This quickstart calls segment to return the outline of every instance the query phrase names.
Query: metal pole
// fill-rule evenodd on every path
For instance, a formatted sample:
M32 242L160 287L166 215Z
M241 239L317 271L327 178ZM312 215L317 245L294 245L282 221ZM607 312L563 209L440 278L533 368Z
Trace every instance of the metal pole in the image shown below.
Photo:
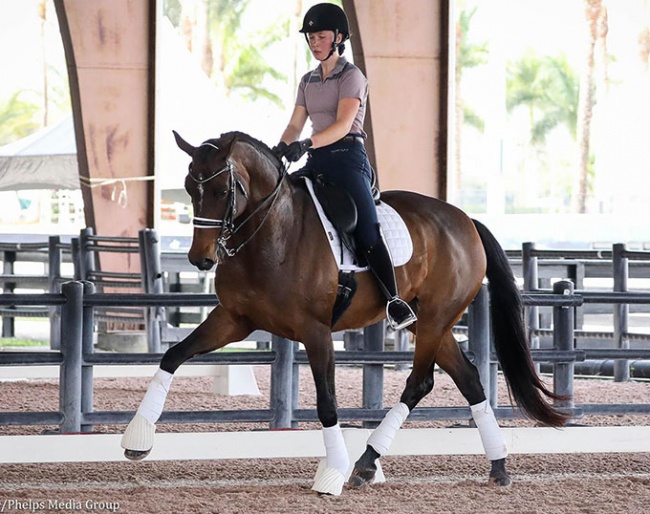
M271 406L275 413L274 419L270 423L270 429L289 428L292 426L293 413L293 383L294 345L293 341L273 335L272 338L272 347L276 356L275 360L271 366L271 396L270 400Z
M14 263L16 259L16 252L8 250L4 252L3 263L3 275L8 276L14 274ZM12 316L2 318L2 338L10 338L15 336L15 318ZM15 283L5 282L3 286L3 293L13 293L15 288ZM7 310L15 309L15 306L8 306Z
M62 293L66 299L66 303L62 305L61 321L63 337L61 343L61 351L63 359L60 370L60 408L63 415L63 420L60 426L60 433L73 433L80 432L81 418L81 397L82 389L81 382L82 348L82 325L83 285L79 282L68 282L62 285Z
M93 412L94 397L93 390L93 367L91 364L87 365L84 363L86 355L91 355L94 351L94 310L93 306L83 306L82 311L83 320L82 333L82 357L81 380L81 409L82 415ZM83 290L84 298L95 293L96 288L93 282L83 281ZM92 432L93 428L92 424L84 424L80 427L82 432Z
M292 406L293 412L299 408L300 386L300 365L294 361L292 368ZM299 428L299 421L292 419L291 426L293 428ZM298 352L299 342L292 342L294 355L297 350Z
M160 257L160 240L156 231L152 229L142 229L139 233L139 240L140 246L143 289L145 293L164 293L163 280L163 276ZM161 338L161 323L166 319L164 307L148 307L146 311L148 350L151 353L162 353Z
M80 237L72 237L71 240L71 258L73 263L74 275L74 280L82 280L83 270L83 266L81 252Z
M539 289L538 266L537 257L533 255L535 250L535 243L531 242L522 243L522 261L523 291L535 291ZM535 349L540 348L540 340L538 336L534 336L533 332L539 328L539 308L536 306L529 306L525 308L525 321L529 336L530 348ZM534 365L539 373L539 364Z
M363 364L363 409L379 409L383 408L383 376L384 364ZM364 351L369 352L383 352L385 343L385 323L383 320L375 324L367 327L363 331L364 343ZM369 421L363 421L363 428L373 428L379 425L377 422Z
M613 256L612 260L613 272L613 290L616 292L627 292L629 271L628 260L625 256L625 244L618 243L613 245ZM629 349L630 345L629 341L626 336L628 332L628 324L629 304L614 304L613 307L614 342L616 347L620 349ZM614 382L621 382L629 381L630 377L629 360L618 359L614 361Z
M480 378L486 397L490 398L490 348L489 325L489 300L487 287L484 283L481 287L477 295L469 307L468 312L468 339L469 359L478 370Z
M570 351L574 350L574 307L562 306L553 306L553 344L555 349L561 351ZM559 395L568 397L567 401L561 401L558 406L569 409L574 408L573 392L574 362L566 362L553 364L554 392ZM553 286L553 294L572 295L575 287L571 281L558 281Z
M488 398L490 405L494 408L498 406L498 362L490 362L490 393ZM490 337L490 347L492 350L492 337Z
M60 284L61 280L62 250L60 244L60 236L50 236L48 239L48 292L58 295L61 291ZM58 306L49 306L50 326L50 349L59 351L61 342L61 334L60 311L62 309Z
M94 232L90 226L80 230L79 244L81 273L80 274L80 279L87 279L90 273L96 270L95 253L88 250L88 246L90 245L89 238L93 236Z

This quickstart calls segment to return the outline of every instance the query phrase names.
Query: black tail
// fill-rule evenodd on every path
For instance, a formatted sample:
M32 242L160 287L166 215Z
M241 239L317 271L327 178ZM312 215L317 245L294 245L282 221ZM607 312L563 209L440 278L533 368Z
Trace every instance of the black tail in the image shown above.
M563 399L546 388L537 375L530 352L523 320L523 308L521 296L504 250L490 231L478 221L472 219L482 241L487 257L487 276L489 283L490 307L495 348L498 359L514 400L526 416L549 426L557 427L564 425L569 416L555 409L542 395L555 400Z

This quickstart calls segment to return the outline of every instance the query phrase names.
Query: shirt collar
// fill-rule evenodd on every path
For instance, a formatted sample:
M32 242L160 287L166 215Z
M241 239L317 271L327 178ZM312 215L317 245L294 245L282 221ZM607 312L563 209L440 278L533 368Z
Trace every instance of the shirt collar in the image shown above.
M343 67L347 64L347 60L344 56L340 56L331 74L327 78L326 80L330 78L335 76L342 71ZM322 81L323 72L322 67L322 63L319 63L317 70L318 70L318 75Z

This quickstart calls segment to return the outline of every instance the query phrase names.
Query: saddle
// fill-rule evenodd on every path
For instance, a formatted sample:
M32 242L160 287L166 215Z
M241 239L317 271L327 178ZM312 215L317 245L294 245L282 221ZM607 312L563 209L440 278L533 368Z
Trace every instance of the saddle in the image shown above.
M291 175L296 178L307 178L311 180L315 194L322 207L325 214L338 233L343 244L356 258L362 266L366 262L361 252L357 252L357 247L354 235L358 218L357 207L348 191L326 180L323 174L309 169L302 169ZM376 185L376 176L373 169L373 177L372 192L374 201L378 205L380 201L380 193Z
M363 271L367 270L367 262L361 252L357 252L354 236L357 220L357 210L353 200L348 192L326 181L322 175L307 168L290 174L291 180L304 183L313 199L335 259L339 267L338 290L331 323L332 327L349 306L356 291L357 286L355 272L359 270ZM412 241L403 220L393 208L379 201L379 194L373 184L373 196L377 205L377 213L387 242L393 257L395 266L404 264L411 258L413 250Z
M314 191L328 219L329 219L341 238L342 243L359 259L359 255L354 235L358 220L358 215L357 208L350 194L346 190L326 181L322 174L317 174L313 178Z
M342 243L359 261L361 252L357 252L357 247L354 236L354 232L357 226L358 216L357 208L351 195L345 190L325 180L323 175L308 169L304 169L292 174L292 178L299 179L306 178L311 180L314 192L326 215L339 235ZM347 271L339 270L337 294L331 320L331 327L337 322L350 305L357 290L357 284L354 271Z

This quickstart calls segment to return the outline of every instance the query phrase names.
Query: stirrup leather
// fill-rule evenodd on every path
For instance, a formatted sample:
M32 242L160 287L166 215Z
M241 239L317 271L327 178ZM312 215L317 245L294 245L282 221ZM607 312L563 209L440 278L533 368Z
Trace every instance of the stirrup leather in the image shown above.
M396 331L406 327L417 321L417 317L408 303L396 296L387 302L386 307L386 311L387 321L391 329ZM402 319L395 320L389 311L391 305L399 305L401 308L406 310L405 315Z

